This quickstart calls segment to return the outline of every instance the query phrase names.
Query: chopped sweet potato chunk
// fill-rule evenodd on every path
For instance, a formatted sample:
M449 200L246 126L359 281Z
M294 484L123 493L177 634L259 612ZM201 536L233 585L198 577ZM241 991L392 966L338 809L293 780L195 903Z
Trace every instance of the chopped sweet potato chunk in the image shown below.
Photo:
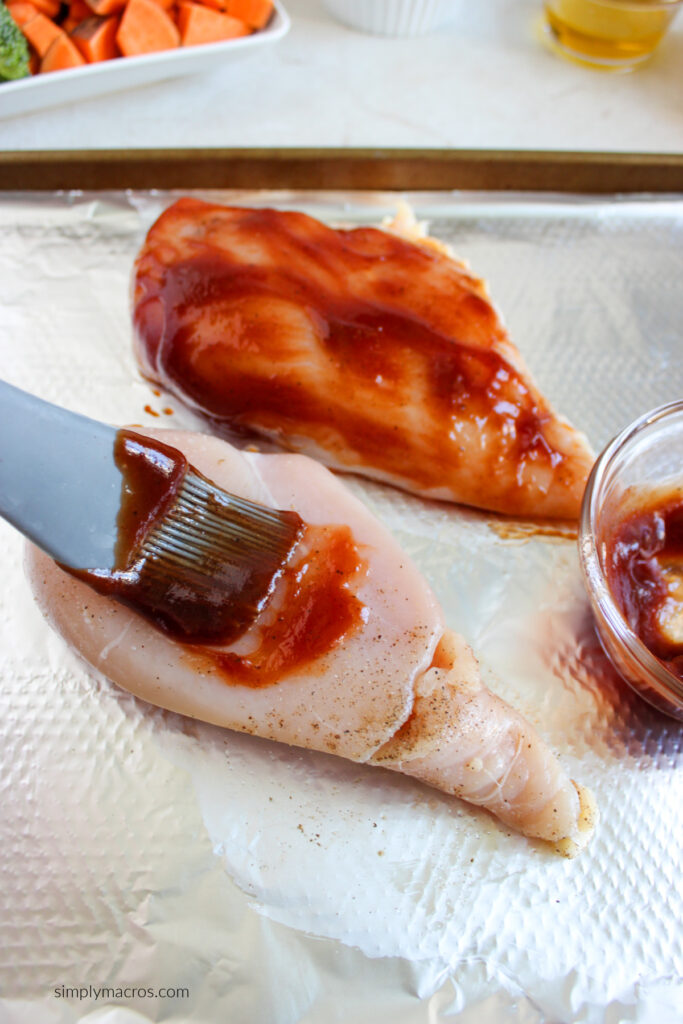
M128 56L161 51L180 46L180 32L172 19L155 0L129 0L121 20L116 37L119 48L124 56Z
M273 9L272 0L225 0L224 8L225 13L243 21L251 28L256 29L264 28L270 17Z
M44 57L52 44L60 35L64 35L63 30L39 10L34 16L24 23L21 27L24 35L40 58Z
M197 3L188 2L184 1L180 3L177 21L181 36L182 45L187 46L221 41L242 36L248 34L249 30L244 22Z
M42 59L40 67L41 73L70 69L87 64L86 62L72 41L63 30L59 30L59 34L54 39Z
M72 32L71 38L84 58L90 63L112 59L120 55L116 41L119 19L115 16L100 17L95 14L80 23Z

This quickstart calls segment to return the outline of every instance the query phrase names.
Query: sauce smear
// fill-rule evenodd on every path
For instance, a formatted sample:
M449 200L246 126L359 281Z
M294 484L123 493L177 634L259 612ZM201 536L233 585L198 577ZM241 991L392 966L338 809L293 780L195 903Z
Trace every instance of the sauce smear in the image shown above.
M272 604L265 607L255 649L248 655L197 647L191 648L193 664L203 669L217 671L227 681L253 687L272 685L294 670L323 656L362 624L364 607L350 585L367 570L367 564L360 556L349 528L345 526L312 526L308 525L301 543L301 553L286 566Z
M340 296L301 280L290 267L276 270L237 265L218 250L168 267L161 291L166 336L160 357L166 379L182 390L214 421L242 425L275 423L299 430L302 424L324 431L333 428L351 449L388 472L411 476L418 484L433 486L434 465L422 459L405 459L405 434L396 434L412 373L426 391L425 401L443 417L444 431L439 447L445 463L457 456L459 440L446 429L451 417L500 423L509 451L517 461L532 457L556 467L564 457L550 447L542 432L551 415L536 404L522 376L495 349L474 349L439 330L436 304L446 306L453 298L445 293L420 315L395 309L389 296L373 301L347 293ZM278 346L279 324L269 319L269 303L276 311L294 300L303 304L318 325L321 354L344 388L332 403L324 389L305 387L287 366L291 341L286 331L281 350ZM497 326L492 308L476 295L469 295L461 307L462 318L487 322L493 336ZM219 351L207 343L195 326L212 313L226 322ZM380 419L360 403L355 406L344 399L358 389L368 389L385 413ZM411 265L404 251L411 246L396 239L392 259L403 274ZM268 373L244 358L246 352L269 360ZM274 365L285 372L273 374Z

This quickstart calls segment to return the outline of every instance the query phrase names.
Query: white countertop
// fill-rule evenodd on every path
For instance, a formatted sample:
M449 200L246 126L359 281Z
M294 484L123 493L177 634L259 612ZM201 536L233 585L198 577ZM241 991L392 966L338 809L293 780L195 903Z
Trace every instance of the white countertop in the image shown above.
M3 150L113 149L199 147L366 147L533 149L663 153L683 152L683 14L652 60L631 74L614 74L590 70L559 59L544 46L538 26L540 0L461 0L453 21L433 34L412 39L371 36L337 24L318 0L283 0L293 23L286 38L255 50L213 71L0 120L0 145Z

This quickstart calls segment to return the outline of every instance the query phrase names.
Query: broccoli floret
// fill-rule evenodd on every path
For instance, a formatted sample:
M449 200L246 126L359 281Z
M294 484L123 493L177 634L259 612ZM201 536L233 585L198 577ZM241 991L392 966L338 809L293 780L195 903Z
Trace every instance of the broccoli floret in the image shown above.
M14 21L4 3L0 0L0 81L20 79L29 75L29 52L27 42L21 31Z

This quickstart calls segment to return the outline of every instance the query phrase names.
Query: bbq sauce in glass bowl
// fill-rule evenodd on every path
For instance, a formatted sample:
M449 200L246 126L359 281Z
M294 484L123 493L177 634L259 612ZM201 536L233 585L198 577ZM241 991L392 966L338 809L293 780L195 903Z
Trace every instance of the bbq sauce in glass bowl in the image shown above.
M671 717L683 722L683 400L653 408L632 422L610 441L599 455L590 474L582 502L579 535L579 561L599 640L614 668L641 697Z
M617 604L630 627L652 654L665 664L668 669L683 680L683 486L665 490L653 489L634 495L623 516L619 517L605 537L607 581Z

